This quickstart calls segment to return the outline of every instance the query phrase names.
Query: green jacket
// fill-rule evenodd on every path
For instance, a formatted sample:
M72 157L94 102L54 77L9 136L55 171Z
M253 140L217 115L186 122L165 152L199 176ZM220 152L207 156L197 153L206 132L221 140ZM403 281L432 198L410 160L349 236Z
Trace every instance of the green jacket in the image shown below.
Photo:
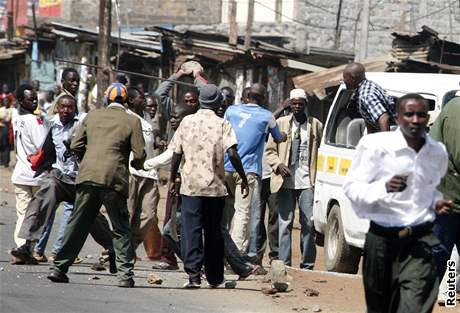
M460 129L460 97L455 97L446 104L431 128L430 135L435 139L441 142L446 146L449 156L448 169L447 173L438 186L438 190L444 194L445 198L453 201L453 208L455 213L460 213Z
M76 179L76 184L87 182L107 187L116 191L128 198L128 188L129 174L128 165L130 152L133 151L133 161L132 163L135 168L141 168L145 158L144 146L144 142L140 120L134 116L127 113L121 104L113 103L106 108L97 109L89 112L74 136L70 148L81 160L79 174Z

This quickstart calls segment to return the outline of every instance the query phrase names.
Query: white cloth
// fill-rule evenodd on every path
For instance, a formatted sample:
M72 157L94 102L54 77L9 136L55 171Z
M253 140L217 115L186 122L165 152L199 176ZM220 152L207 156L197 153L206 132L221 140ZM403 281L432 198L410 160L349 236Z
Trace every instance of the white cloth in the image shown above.
M146 159L150 159L155 156L154 149L154 142L153 129L150 123L140 116L127 108L126 112L138 118L141 122L142 131L145 143L144 150L146 153ZM151 179L158 180L158 174L156 170L151 170L147 171L143 170L136 170L131 166L132 154L131 152L130 157L129 166L129 170L131 174L137 176Z
M170 165L172 158L174 152L173 149L168 147L169 148L159 155L153 158L145 160L144 165L143 164L144 169L149 171L151 170L155 170L161 167L165 167L169 165Z
M32 114L21 115L13 116L12 124L13 126L16 150L16 156L17 162L12 175L11 180L14 184L21 185L38 186L44 175L34 178L35 171L31 170L31 164L27 159L28 156L35 154L41 147L47 135L47 129L40 118Z
M293 119L291 135L292 140L291 149L291 163L288 165L291 172L291 176L284 179L283 187L290 189L307 189L312 187L309 175L309 142L307 125L307 121L301 125L294 119Z
M371 134L363 137L356 148L356 155L347 174L343 187L345 194L351 201L353 209L359 217L369 219L378 224L385 227L396 227L413 226L434 221L435 217L434 205L436 201L442 199L442 195L436 188L447 169L448 158L445 146L426 135L426 141L418 153L409 147L399 127L396 131ZM401 192L387 193L385 185L394 175L408 175L406 188Z

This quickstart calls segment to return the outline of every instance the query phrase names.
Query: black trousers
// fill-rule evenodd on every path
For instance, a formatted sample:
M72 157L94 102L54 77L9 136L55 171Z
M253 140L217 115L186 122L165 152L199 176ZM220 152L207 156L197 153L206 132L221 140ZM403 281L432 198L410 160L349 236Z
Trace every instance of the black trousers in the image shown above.
M224 244L221 229L221 222L225 201L225 197L198 197L182 195L182 225L181 252L185 270L189 276L190 282L201 282L200 275L202 267L204 263L206 276L209 284L217 285L223 282L224 278ZM204 235L204 244L203 241L203 233Z
M0 126L0 165L7 167L9 166L10 160L10 152L9 133L9 129L8 124L5 123L4 125Z
M432 254L432 248L438 241L434 235L430 233L419 237L411 236L401 239L384 237L371 232L366 235L364 250L363 269L363 275L365 294L368 313L430 313L437 298L439 283L434 260Z

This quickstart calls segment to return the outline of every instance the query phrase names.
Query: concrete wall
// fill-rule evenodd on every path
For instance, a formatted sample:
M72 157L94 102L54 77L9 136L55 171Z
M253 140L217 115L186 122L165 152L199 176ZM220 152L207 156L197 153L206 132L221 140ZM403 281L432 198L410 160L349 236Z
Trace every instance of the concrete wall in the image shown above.
M337 48L341 50L358 53L360 39L360 25L359 20L362 0L343 0L340 23L340 36L337 46L335 46L336 22L339 0L324 1L320 0L290 0L295 1L294 18L297 22L269 23L255 23L253 33L260 35L279 35L289 37L290 43L286 46L303 51L310 46L328 48ZM439 37L460 43L460 10L458 1L450 0L370 0L370 22L368 46L368 56L377 56L389 53L392 39L391 32L395 30L404 31L420 31L422 25L427 25L440 33ZM227 34L227 24L219 25L197 25L185 28L198 30L216 31ZM244 22L239 24L239 35L244 35ZM273 2L273 0L259 0L259 2ZM185 29L184 26L178 26L179 29Z
M179 23L194 24L205 24L220 23L221 19L221 0L166 0L119 0L120 6L120 15L122 26L125 27L129 24L131 26L143 26L163 24L175 24ZM80 25L84 27L95 28L98 21L99 1L89 0L62 0L62 17L61 21L75 25ZM113 25L116 26L115 13L115 9L113 5Z

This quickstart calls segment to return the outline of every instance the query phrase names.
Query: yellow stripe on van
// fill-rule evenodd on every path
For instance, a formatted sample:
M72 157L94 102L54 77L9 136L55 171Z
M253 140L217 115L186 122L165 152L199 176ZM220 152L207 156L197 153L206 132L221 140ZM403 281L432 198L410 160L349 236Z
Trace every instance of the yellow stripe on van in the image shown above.
M324 162L325 156L323 154L319 154L318 156L317 163L317 171L319 172L323 172L324 170Z
M340 162L339 169L339 174L340 176L344 176L346 175L349 168L351 164L351 160L349 159L344 159L342 158Z
M327 167L326 172L329 173L334 173L336 172L337 164L337 157L329 156L328 155L327 162Z

